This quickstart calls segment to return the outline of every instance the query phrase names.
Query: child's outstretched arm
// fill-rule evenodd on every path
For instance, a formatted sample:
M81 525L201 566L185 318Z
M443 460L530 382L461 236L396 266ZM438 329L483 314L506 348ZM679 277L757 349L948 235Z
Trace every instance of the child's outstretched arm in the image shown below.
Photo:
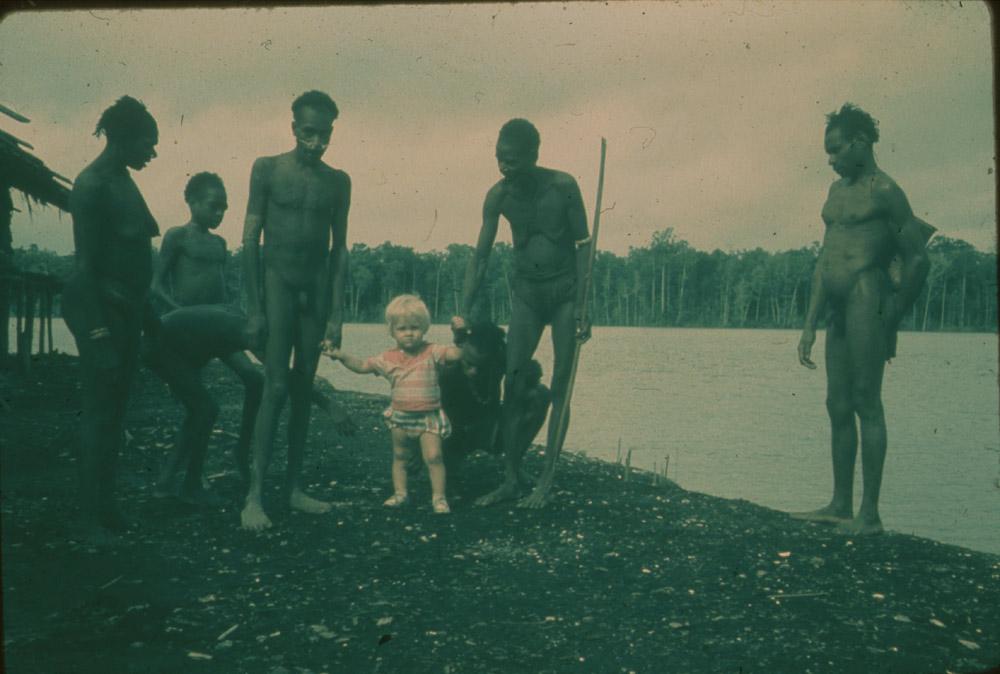
M323 352L332 359L340 361L345 367L353 372L360 374L376 373L375 369L368 360L359 358L345 353L339 349L331 349Z

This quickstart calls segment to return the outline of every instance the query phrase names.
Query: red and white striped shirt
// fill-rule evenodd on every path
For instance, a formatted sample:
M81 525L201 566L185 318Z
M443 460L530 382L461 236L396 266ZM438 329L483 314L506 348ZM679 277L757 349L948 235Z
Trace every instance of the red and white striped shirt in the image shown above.
M438 379L438 368L445 362L446 346L427 343L423 349L412 357L398 347L366 359L365 364L373 368L377 374L387 379L391 385L391 407L395 410L405 412L420 412L438 410L441 405L441 397Z

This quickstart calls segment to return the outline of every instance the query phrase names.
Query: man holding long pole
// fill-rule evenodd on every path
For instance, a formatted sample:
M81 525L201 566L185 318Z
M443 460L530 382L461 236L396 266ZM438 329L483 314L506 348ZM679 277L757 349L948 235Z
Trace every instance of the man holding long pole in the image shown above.
M569 174L537 165L540 137L536 128L525 119L512 119L500 129L495 155L503 178L488 191L483 206L483 221L475 252L467 268L460 316L452 318L452 328L462 330L482 283L502 214L511 226L513 244L512 311L508 332L504 407L502 417L505 459L505 481L495 490L477 500L477 505L487 505L521 496L529 481L520 468L524 447L518 447L516 428L523 404L516 394L519 379L524 377L546 325L551 325L554 356L552 380L552 411L549 422L544 469L532 492L519 502L520 507L541 508L549 502L556 464L569 422L569 401L581 344L590 337L586 308L594 244L588 232L585 209L577 181ZM601 183L603 179L604 147L602 141ZM598 217L600 209L600 186L598 192Z

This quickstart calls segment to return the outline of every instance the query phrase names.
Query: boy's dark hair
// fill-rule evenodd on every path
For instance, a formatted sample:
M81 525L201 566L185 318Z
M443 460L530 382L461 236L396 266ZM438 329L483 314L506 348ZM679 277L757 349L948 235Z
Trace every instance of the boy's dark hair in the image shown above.
M202 196L207 188L212 187L218 187L224 191L225 189L222 179L216 173L206 172L200 172L190 178L184 190L184 197L186 202L190 204Z
M330 96L324 92L316 90L312 90L302 94L295 99L292 104L292 110L294 118L298 118L301 110L306 107L311 107L328 112L335 121L339 114L339 110L337 106Z
M99 137L103 134L109 141L118 142L130 140L157 133L157 125L155 120L143 103L127 95L120 98L103 112L96 126L94 135Z
M520 118L516 118L508 121L501 128L499 134L499 140L512 143L536 155L540 146L540 135L537 129L530 121Z
M852 139L863 133L873 145L879 140L878 122L868 113L853 104L848 102L843 105L840 110L827 114L826 132L838 127L848 139Z

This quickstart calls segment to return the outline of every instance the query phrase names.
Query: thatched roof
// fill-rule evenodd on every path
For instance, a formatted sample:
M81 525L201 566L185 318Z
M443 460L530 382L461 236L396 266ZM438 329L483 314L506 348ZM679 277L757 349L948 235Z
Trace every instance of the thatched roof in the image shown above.
M65 211L69 211L69 198L71 181L49 169L42 161L30 153L31 145L0 129L0 189L14 188L24 193L28 197L44 204L51 204ZM27 119L0 105L0 112L22 122Z

